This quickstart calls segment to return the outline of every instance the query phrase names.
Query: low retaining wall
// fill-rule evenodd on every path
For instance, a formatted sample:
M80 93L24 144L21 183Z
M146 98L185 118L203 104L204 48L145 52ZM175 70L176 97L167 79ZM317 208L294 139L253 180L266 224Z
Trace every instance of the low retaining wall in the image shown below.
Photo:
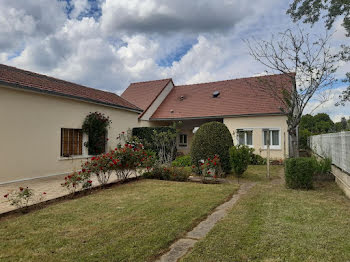
M338 185L343 191L348 198L350 198L350 175L349 175L337 167L333 165L332 166L332 172L335 177L335 180Z

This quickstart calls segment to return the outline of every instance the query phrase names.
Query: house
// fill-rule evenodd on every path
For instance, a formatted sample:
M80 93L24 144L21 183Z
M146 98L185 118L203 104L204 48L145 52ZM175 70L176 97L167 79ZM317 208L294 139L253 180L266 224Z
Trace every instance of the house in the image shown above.
M136 106L115 94L87 87L50 77L4 65L0 65L0 128L1 132L0 141L0 183L64 174L80 168L81 163L89 157L84 142L88 139L86 134L81 133L82 124L86 116L91 112L97 111L106 115L112 120L107 136L109 140L106 145L106 150L116 147L116 138L120 132L138 126L138 117L142 110Z
M287 116L283 112L284 106L280 99L270 93L269 85L281 91L282 97L282 90L292 90L291 78L281 75L263 76L197 84L175 86L172 79L166 79L146 82L132 83L121 96L143 110L139 117L139 126L161 126L168 125L181 120L182 126L177 143L178 151L186 154L190 152L190 146L195 132L202 124L212 121L218 121L224 123L228 128L233 137L234 144L243 144L255 149L255 153L265 157L267 150L267 135L270 135L271 147L270 156L275 159L284 159L288 154Z

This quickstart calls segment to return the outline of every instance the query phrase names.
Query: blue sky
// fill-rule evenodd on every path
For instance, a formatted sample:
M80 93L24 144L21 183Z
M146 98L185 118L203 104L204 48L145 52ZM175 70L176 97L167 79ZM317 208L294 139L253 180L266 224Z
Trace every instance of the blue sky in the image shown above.
M46 74L92 87L115 92L120 95L131 82L173 77L175 84L184 84L222 80L257 75L266 69L249 56L247 47L242 40L249 38L265 39L295 25L285 13L291 0L214 0L189 1L185 0L170 1L166 0L2 0L0 4L0 63L11 65L33 71ZM312 113L323 111L328 113L337 121L344 115L350 116L350 107L335 107L334 104L345 85L340 83L335 88L330 101ZM333 27L336 32L333 37L332 44L335 49L342 43L349 42L339 20ZM314 33L325 33L322 22L311 27L303 26L308 31ZM350 68L349 64L340 64L337 76L342 77ZM318 103L314 99L306 111L311 112Z

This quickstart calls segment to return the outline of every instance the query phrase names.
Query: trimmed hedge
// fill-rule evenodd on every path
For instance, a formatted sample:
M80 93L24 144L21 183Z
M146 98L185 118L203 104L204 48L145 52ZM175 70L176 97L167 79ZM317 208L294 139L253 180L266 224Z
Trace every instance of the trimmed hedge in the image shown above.
M218 122L209 122L200 126L198 130L195 134L191 146L191 155L192 161L194 165L199 166L199 161L204 160L208 158L213 158L216 154L220 157L222 169L225 173L230 173L231 169L229 150L233 145L232 137L228 129L225 124Z
M145 150L150 150L154 152L157 152L157 147L153 139L154 132L152 131L156 130L158 132L166 132L170 131L174 133L176 133L176 129L174 127L165 126L161 127L137 127L132 129L132 136L136 136L137 137L141 140L144 145ZM175 149L174 156L176 155L176 151Z
M294 189L313 189L313 176L316 171L315 160L312 158L291 158L286 160L285 167L285 175L286 187Z

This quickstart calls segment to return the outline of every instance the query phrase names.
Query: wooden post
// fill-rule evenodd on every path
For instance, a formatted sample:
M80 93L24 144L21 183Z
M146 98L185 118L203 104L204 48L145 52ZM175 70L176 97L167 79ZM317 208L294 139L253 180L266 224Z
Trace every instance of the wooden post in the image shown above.
M270 129L266 130L267 134L266 140L267 148L267 178L270 179L270 130L268 130Z

